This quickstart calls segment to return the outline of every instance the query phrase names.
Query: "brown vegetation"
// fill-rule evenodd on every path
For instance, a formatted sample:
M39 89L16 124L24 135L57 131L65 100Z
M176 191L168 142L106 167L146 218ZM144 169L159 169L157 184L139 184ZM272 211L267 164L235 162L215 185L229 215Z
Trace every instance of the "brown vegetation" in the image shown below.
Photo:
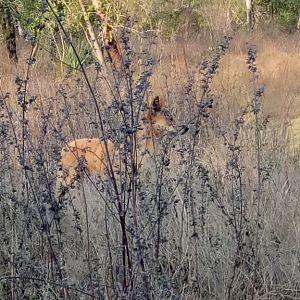
M290 127L299 117L299 50L298 35L290 36L259 33L250 36L242 33L235 36L228 50L225 42L218 47L202 40L153 44L147 40L132 43L129 53L125 53L126 65L115 82L114 72L103 79L99 70L90 67L86 72L93 89L88 88L81 73L61 78L47 56L38 51L36 64L26 65L29 50L25 47L15 68L5 57L1 55L1 143L0 160L1 234L3 242L0 248L0 269L1 299L21 299L28 295L32 298L97 299L296 299L300 296L298 259L300 251L298 226L300 221L299 152L294 145ZM80 167L89 172L104 173L104 156L102 139L86 139L90 136L106 138L109 155L115 149L122 149L122 157L111 170L113 174L99 178L85 175L79 188L71 190L58 202L53 194L60 154L64 168L69 173L66 178L75 178ZM177 135L171 142L163 136L157 141L158 131L175 122L159 102L153 102L148 112L146 99L158 93L163 95L178 124L183 124L190 129L185 135ZM152 141L160 142L159 150L146 153L153 167L136 170L137 156L144 156L146 142L137 129L151 126ZM155 66L149 52L149 48L159 60ZM256 45L257 59L253 47L247 47L248 41Z

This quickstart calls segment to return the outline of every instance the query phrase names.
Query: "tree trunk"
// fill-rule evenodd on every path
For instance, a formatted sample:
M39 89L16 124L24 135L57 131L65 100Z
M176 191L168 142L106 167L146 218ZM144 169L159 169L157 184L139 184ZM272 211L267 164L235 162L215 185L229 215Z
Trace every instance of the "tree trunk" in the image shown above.
M251 31L253 28L254 19L253 12L253 4L252 0L246 0L246 6L247 22L247 27L248 31Z
M97 16L98 16L101 23L102 37L102 42L105 49L111 62L112 62L115 67L120 67L122 61L122 57L121 52L111 26L109 26L108 21L109 17L100 11L101 7L100 2L99 0L92 0L92 3L95 8Z
M16 39L16 31L11 12L9 6L6 5L1 2L0 3L0 12L1 10L0 23L1 29L4 35L5 40L7 49L9 54L9 58L15 61L16 63L18 60L17 54Z
M94 53L100 64L104 67L104 59L100 44L99 43L97 38L93 27L89 19L89 17L85 8L82 0L79 0L80 5L83 15L85 21L87 25L88 32L90 37L90 42Z

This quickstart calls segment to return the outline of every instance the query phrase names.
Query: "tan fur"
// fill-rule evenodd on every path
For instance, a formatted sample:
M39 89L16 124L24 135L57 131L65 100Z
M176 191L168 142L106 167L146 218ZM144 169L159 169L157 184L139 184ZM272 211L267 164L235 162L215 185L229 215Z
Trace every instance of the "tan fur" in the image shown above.
M107 39L104 40L104 44L108 55L110 60L115 67L120 67L122 61L122 57L121 52L115 39L113 37L111 40Z
M99 175L103 175L107 169L106 163L107 161L105 146L104 141L97 138L82 138L70 142L67 146L62 149L57 178L55 193L56 197L58 198L62 187L68 188L74 183L75 183L79 173L80 164L82 164L88 174L95 173ZM146 116L149 125L142 129L146 130L146 135L150 137L148 141L143 140L138 142L143 143L143 148L148 148L150 151L154 149L156 144L162 137L171 132L175 132L175 123L171 115L159 97L156 97L152 102ZM107 139L107 147L110 160L114 156L115 148L113 142Z

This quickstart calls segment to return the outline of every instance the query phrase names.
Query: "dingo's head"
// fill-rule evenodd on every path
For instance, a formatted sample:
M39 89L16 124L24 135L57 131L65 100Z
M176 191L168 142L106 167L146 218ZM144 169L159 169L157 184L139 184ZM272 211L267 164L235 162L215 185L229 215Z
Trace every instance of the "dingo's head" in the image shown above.
M176 131L176 123L170 111L166 108L164 102L159 98L161 97L157 96L151 101L149 109L147 116L147 121L148 119L150 129L155 137L159 138L169 133L175 133Z

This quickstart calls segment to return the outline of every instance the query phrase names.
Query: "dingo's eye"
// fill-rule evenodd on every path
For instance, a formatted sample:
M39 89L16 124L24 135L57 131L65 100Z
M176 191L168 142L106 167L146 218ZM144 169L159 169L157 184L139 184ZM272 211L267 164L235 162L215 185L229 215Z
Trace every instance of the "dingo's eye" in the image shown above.
M166 110L163 111L165 117L168 121L173 122L174 120L172 115L170 111Z
M164 111L163 109L164 116L169 119L171 118L171 115L169 111L165 109Z

